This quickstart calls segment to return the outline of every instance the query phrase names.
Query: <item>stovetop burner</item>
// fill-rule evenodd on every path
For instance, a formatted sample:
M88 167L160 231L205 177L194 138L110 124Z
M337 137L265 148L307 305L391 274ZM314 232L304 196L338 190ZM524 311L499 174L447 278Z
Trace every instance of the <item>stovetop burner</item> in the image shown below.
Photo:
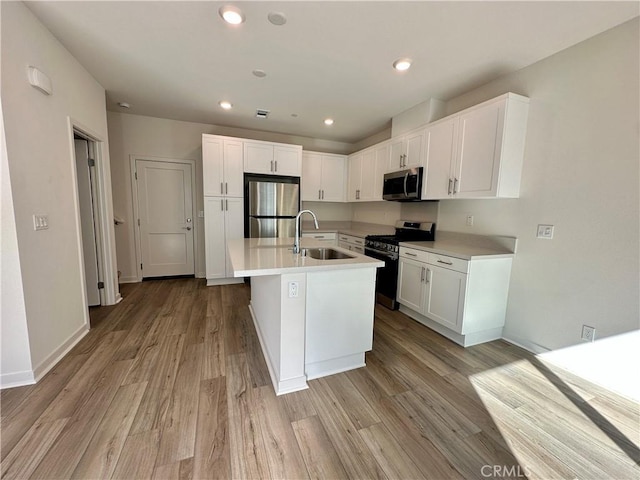
M403 221L396 222L396 235L370 235L365 238L365 247L388 252L399 252L398 243L406 241L435 241L435 223L429 222L419 222Z

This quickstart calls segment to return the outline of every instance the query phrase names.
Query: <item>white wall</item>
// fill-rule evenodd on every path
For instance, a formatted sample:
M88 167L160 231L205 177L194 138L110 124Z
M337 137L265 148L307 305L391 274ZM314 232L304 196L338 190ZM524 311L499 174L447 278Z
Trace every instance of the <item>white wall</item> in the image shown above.
M79 225L75 192L74 163L69 116L107 141L107 127L105 109L105 91L32 14L22 2L1 2L1 93L5 127L7 153L13 199L14 212L31 359L36 377L52 366L61 354L84 334L88 326L88 315L83 302L84 292ZM53 94L48 97L28 84L26 68L31 65L36 66L52 79ZM34 232L32 214L46 214L49 218L49 230ZM105 146L101 159L108 167L109 155Z
M113 112L107 112L109 130L114 213L124 219L126 223L116 228L116 243L118 262L118 268L121 272L121 281L126 282L136 281L136 267L132 193L130 169L130 156L160 157L170 159L191 159L196 161L196 188L197 210L203 211L201 134L206 133L301 145L308 150L344 154L351 150L351 144L267 132L172 120ZM204 223L202 218L196 218L197 237L196 276L205 276L204 247Z
M599 338L639 328L639 149L639 28L638 18L517 72L506 76L448 102L448 115L509 91L529 96L531 101L520 199L471 201L447 200L440 202L438 229L472 233L512 235L519 238L518 251L513 264L505 337L537 351L558 348L578 343L583 323L595 327ZM556 225L553 240L535 239L538 223ZM475 225L467 228L463 222L467 213L475 215Z

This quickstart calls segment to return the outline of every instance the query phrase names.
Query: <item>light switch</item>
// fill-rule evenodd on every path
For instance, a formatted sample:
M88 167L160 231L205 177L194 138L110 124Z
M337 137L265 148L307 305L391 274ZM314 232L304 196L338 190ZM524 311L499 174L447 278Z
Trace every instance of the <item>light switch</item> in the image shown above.
M48 215L42 215L34 214L33 216L34 230L42 230L47 229L49 228L48 221Z
M550 239L554 238L553 237L554 226L553 225L549 225L539 224L537 230L537 238Z

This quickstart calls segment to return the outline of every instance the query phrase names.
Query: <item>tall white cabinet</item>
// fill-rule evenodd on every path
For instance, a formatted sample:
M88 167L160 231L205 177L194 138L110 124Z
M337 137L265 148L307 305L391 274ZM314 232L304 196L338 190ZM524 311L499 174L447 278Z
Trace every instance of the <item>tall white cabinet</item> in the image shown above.
M227 240L244 237L243 178L243 140L236 138L203 134L202 139L203 161L203 188L204 194L206 277L208 285L239 283L244 279L233 278L227 252Z

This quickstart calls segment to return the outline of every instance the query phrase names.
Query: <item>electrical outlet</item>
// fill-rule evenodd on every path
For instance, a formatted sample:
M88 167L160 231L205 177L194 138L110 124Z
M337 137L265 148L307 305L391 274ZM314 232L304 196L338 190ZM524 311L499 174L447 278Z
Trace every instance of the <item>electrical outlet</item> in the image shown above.
M587 326L588 325L583 325L581 339L584 341L589 342L593 342L595 338L595 327Z
M537 238L550 239L554 238L553 237L554 226L553 225L549 225L539 224L537 228Z
M48 215L42 215L34 214L33 216L34 230L38 231L39 230L49 229L48 220Z
M299 283L297 282L289 282L288 285L289 295L288 293L289 298L296 298L298 297L299 289Z
M474 224L474 216L469 214L469 215L466 216L466 225L469 226L473 226Z

